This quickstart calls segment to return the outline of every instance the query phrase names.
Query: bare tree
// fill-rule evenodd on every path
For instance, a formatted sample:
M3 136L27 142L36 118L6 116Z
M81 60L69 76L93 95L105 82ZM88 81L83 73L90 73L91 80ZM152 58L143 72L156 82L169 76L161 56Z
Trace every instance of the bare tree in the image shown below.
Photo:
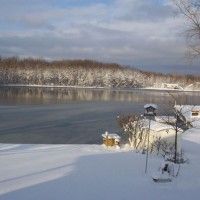
M170 143L162 139L161 135L160 137L157 138L152 144L152 148L151 152L152 152L154 147L155 149L156 147L157 155L160 155L164 157L165 159L166 155L169 155L174 148L175 144L174 146L174 143Z
M183 132L190 128L200 128L197 126L192 124L199 121L199 118L193 118L189 121L184 117L190 115L195 107L195 105L185 105L186 103L184 98L183 100L181 93L178 97L178 93L169 93L169 94L171 97L171 102L169 102L168 107L167 109L163 109L162 113L164 114L163 116L159 116L160 120L165 123L171 125L173 128L175 132L174 143L174 149L172 161L176 163L183 162L183 159L181 154L177 150L178 135L179 131Z
M199 56L200 56L200 1L198 0L172 0L175 5L177 6L179 13L183 15L188 23L188 27L186 31L186 36L188 43L188 44L190 51L190 55L194 57Z

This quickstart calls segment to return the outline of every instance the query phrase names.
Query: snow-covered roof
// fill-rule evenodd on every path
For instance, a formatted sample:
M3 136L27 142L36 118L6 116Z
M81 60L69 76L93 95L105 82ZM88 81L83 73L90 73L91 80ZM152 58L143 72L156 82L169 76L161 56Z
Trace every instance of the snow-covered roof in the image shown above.
M103 139L104 138L107 138L108 136L108 139L118 139L122 138L118 135L114 133L104 133L106 134L102 134Z
M190 112L195 110L196 112L196 110L200 111L200 105L177 105L174 107L178 110L183 112L183 110L185 114L187 111L190 115Z
M199 116L195 117L197 116L192 116L192 111L200 111L200 105L176 105L175 108L177 110L182 113L182 114L185 118L187 122L190 122L194 125L192 126L199 127L200 127L200 123Z
M151 120L150 127L150 129L158 132L159 131L171 129L173 129L175 128L171 125L165 123L161 123L156 121ZM149 120L145 119L144 125L145 123L145 128L149 128ZM182 132L182 129L179 129L180 132Z
M167 123L175 123L176 122L176 118L173 116L156 116L155 119L157 122L165 123L169 122Z
M151 103L144 105L144 107L145 109L149 107L153 107L153 108L157 109L157 105L156 104L152 104Z

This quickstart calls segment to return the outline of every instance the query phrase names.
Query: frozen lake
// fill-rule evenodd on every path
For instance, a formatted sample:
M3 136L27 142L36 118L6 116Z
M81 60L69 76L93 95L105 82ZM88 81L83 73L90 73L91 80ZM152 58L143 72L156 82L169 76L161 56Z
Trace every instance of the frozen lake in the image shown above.
M134 113L143 114L144 112L143 106L147 103L156 103L159 108L159 112L165 112L164 109L168 109L169 104L173 102L174 100L168 92L140 90L114 90L92 89L55 88L38 88L16 87L0 87L0 143L30 143L53 144L101 144L102 142L101 134L105 132L105 131L116 132L123 135L118 127L116 120L117 116ZM177 100L181 100L185 104L200 104L200 93L175 93L174 91L173 95L175 95Z

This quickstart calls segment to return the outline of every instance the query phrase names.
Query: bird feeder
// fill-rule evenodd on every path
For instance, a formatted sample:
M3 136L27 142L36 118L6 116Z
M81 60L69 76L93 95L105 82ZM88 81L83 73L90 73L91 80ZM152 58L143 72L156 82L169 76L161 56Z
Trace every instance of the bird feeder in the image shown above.
M157 105L155 104L148 104L144 105L145 112L144 115L147 116L156 116Z

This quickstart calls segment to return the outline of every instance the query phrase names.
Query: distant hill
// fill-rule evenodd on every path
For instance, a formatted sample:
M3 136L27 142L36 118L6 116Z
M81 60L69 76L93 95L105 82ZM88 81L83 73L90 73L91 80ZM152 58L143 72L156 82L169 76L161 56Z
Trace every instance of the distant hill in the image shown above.
M182 87L193 84L200 81L200 77L195 76L191 75L165 74L150 72L146 72L135 69L128 67L124 67L118 64L112 63L106 63L89 60L65 60L49 61L42 59L36 59L30 58L20 59L16 57L12 57L4 58L0 57L0 84L11 84L34 85L66 86L93 87L118 88L133 88L156 87L163 87L163 84L177 84Z

